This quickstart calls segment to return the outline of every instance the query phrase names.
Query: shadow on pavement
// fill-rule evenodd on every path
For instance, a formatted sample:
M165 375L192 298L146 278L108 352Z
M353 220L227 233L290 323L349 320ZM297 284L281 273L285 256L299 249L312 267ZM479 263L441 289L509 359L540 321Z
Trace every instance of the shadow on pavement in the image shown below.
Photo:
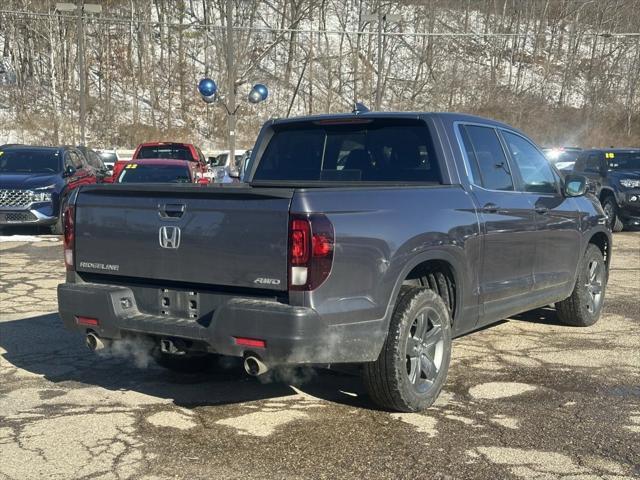
M510 317L510 319L515 320L548 325L560 326L569 328L573 327L561 322L557 315L555 308L547 306Z
M171 399L175 405L188 407L231 404L290 396L297 393L291 385L312 396L339 403L374 409L368 398L363 397L363 388L358 377L325 369L299 368L285 369L268 374L267 379L247 377L239 359L224 358L206 372L194 374L185 374L168 371L152 362L144 368L136 367L133 358L118 358L100 355L89 351L85 346L82 335L64 329L56 312L29 318L0 322L0 347L7 352L1 355L8 362L18 368L44 377L54 383L70 382L101 387L113 391L128 390L160 398Z
M51 229L46 226L10 225L0 225L0 236L23 235L51 235Z

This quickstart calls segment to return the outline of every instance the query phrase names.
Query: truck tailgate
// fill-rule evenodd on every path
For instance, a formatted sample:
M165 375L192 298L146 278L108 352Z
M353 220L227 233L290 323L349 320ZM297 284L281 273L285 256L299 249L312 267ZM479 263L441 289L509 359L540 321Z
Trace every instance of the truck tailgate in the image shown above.
M76 252L75 263L77 271L155 280L164 280L221 286L287 290L287 263L288 215L293 189L254 188L246 186L156 185L119 185L85 187L79 194L76 203Z

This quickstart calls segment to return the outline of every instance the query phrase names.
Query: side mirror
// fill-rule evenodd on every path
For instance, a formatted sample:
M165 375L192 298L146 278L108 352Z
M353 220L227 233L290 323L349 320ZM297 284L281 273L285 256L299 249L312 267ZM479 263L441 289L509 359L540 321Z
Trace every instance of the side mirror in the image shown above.
M68 177L73 176L76 172L77 171L75 167L71 165L67 165L63 173L63 177Z
M578 197L584 195L586 192L588 187L587 182L587 178L581 175L575 175L571 174L566 176L564 182L564 192L567 197Z

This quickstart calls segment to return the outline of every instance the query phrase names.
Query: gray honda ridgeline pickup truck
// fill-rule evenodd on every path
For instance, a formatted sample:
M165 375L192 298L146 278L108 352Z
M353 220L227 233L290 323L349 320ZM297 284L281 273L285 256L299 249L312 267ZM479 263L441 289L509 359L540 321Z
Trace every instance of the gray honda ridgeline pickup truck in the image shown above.
M277 365L357 363L362 365L363 381L372 399L383 408L414 412L430 406L441 391L450 363L453 338L516 314L554 303L560 321L573 326L592 326L601 315L611 255L611 237L597 199L585 195L586 178L572 175L562 179L533 142L510 126L479 117L442 113L371 113L328 115L269 121L263 126L244 176L245 183L210 185L117 184L82 187L72 198L66 212L64 241L67 281L58 287L59 312L67 328L85 333L90 349L106 348L111 341L134 335L151 341L158 362L175 370L199 363L208 354L242 357L248 374L258 375Z

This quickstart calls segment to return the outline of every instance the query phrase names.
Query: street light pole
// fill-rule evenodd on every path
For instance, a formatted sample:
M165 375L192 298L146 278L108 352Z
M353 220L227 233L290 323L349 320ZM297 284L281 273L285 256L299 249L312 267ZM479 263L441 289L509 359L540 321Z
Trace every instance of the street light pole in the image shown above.
M380 110L382 98L382 81L384 52L386 44L386 39L383 38L385 28L389 22L395 22L401 20L401 16L383 13L382 8L382 2L379 2L377 12L372 14L371 13L367 14L363 17L364 20L370 22L377 22L377 74L376 81L375 110Z
M84 25L84 16L85 12L99 14L102 10L102 6L98 4L85 4L85 0L77 0L78 3L60 2L56 3L55 8L58 12L76 12L77 41L77 45L79 84L79 113L80 135L80 144L84 146L86 139L86 97L85 72Z
M79 112L80 134L80 144L85 146L86 136L86 109L85 86L85 73L84 42L84 24L83 20L84 10L84 0L80 0L76 10L77 12L77 44L78 56L79 78Z
M227 91L229 96L227 101L228 111L228 129L229 151L229 166L235 165L235 151L236 129L236 100L235 79L236 75L235 68L235 56L233 22L233 0L226 0L226 11L227 55Z
M378 111L380 110L381 102L382 98L381 83L383 64L382 48L383 42L382 36L385 19L381 6L379 4L377 13L378 15L377 26L378 30L377 43L377 70L376 87L375 110Z

